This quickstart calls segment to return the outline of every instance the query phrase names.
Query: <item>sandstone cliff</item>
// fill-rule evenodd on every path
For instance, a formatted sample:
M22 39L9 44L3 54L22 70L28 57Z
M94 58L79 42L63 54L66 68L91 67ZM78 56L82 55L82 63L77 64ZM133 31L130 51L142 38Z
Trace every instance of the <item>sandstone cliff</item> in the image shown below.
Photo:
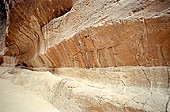
M41 30L44 25L54 18L64 14L65 13L72 7L74 1L70 0L54 0L50 1L44 0L31 0L27 1L19 0L14 0L16 1L11 0L9 4L10 12L10 23L5 42L7 50L6 51L5 56L16 57L23 62L23 60L27 60L31 59L35 57L39 54L40 50L44 45L44 37Z
M37 112L41 111L62 112L170 112L170 22L170 0L4 0L0 2L0 93L0 112L19 112L17 111L28 112L33 111ZM22 109L30 104L30 100L25 97L33 97L33 103L41 105L31 105L28 109ZM47 110L42 108L40 107L47 105ZM20 100L23 96L24 101Z
M5 55L8 56L16 57L16 63L25 63L29 66L38 67L46 66L47 67L84 67L82 68L97 67L122 66L136 65L143 66L151 66L170 65L170 46L169 48L170 40L170 23L169 12L170 0L125 0L89 1L84 0L80 1L65 0L39 1L35 0L27 1L17 1L11 4L10 15L10 23L8 35L6 38L6 45L7 49ZM55 18L62 15L65 14L63 17Z

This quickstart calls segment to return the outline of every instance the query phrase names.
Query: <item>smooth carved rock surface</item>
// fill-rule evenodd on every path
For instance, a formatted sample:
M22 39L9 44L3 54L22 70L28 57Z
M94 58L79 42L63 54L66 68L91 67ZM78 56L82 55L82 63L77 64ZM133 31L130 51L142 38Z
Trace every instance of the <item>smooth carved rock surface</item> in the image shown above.
M28 91L31 91L53 105L58 110L61 112L170 112L170 95L169 80L170 67L126 67L94 68L90 69L68 68L49 69L45 68L34 68L33 71L28 70L24 69L14 68L10 68L0 67L0 83L4 80L12 82L10 85L14 84L23 88ZM17 94L16 88L11 94ZM8 108L11 105L6 105L5 107L0 109ZM26 104L29 100L24 100L23 103ZM29 95L29 92L25 92L26 96ZM0 90L0 97L3 93ZM9 91L6 87L5 91ZM6 82L5 84L7 87L8 85ZM17 109L23 108L22 106ZM9 103L11 100L9 98ZM29 106L34 106L33 104ZM14 86L12 90L14 90ZM52 73L48 72L51 71ZM24 92L21 93L24 94Z

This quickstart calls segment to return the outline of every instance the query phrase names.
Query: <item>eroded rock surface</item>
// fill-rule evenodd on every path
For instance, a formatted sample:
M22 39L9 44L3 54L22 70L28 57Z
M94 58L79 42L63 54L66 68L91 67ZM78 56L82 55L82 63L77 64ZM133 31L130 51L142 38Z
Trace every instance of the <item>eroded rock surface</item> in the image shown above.
M20 85L25 88L32 91L38 95L43 97L47 101L53 105L61 112L123 112L169 112L170 108L169 99L170 90L168 81L170 69L169 67L118 67L114 68L97 68L89 69L67 68L49 69L49 71L46 69L35 69L32 71L24 69L10 68L0 68L0 74L1 79L9 80L16 85ZM40 72L40 70L45 70L45 72ZM50 70L53 74L49 72Z
M51 20L56 17L60 16L64 14L71 9L72 5L73 5L74 1L70 0L31 0L27 1L21 0L14 0L16 1L11 0L10 5L10 23L9 27L8 36L6 36L6 45L7 49L5 54L6 56L17 57L18 60L19 58L19 62L24 60L28 60L33 58L37 56L41 51L40 49L45 47L44 37L42 33L42 27L48 23Z
M31 102L25 97L38 97L35 103L41 102L40 108L34 107L32 109L42 109L42 105L48 105L48 110L64 112L170 112L170 33L170 0L4 0L0 5L0 65L5 66L15 66L15 68L11 67L0 67L0 97L4 100L0 100L0 111L4 111L9 112L11 108L16 107L21 110ZM12 98L25 99L26 105L21 105L21 101L4 98L9 96ZM16 92L21 91L21 96ZM27 90L32 92L25 93ZM12 92L7 94L4 92Z
M76 2L71 0L59 1L61 0L53 1L40 1L36 0L26 1L21 0L13 4L11 11L11 23L9 27L9 34L6 40L7 49L6 54L8 56L15 56L17 60L16 63L25 63L29 66L38 67L83 67L81 68L98 67L123 66L161 66L161 65L165 66L170 65L170 46L169 48L170 40L170 20L169 16L170 2L169 0L121 0L117 1L111 0L101 0L103 1L93 0L90 1L82 0ZM71 11L59 18L54 17L60 16L69 10L72 7Z

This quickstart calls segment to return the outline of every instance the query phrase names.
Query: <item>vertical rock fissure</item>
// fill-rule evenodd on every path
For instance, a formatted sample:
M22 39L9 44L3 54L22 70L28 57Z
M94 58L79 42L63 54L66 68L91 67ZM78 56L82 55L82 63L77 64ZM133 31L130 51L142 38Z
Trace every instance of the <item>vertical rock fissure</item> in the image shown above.
M168 112L168 107L170 100L170 96L169 96L166 106L166 107L165 111Z
M142 70L144 75L145 75L146 80L148 81L149 87L147 92L151 90L152 86L152 84L145 71L142 67L141 70ZM148 97L145 101L144 104L143 104L141 109L145 110L144 109L144 107L152 96L153 94L153 92L151 91L149 96Z
M142 70L144 75L145 75L146 80L148 81L149 87L148 89L151 89L151 82L148 77L144 69L142 67L141 70Z
M168 78L168 102L167 100L165 111L168 112L168 108L170 100L170 91L169 90L170 86L169 88L170 82L170 72L168 67L167 66Z

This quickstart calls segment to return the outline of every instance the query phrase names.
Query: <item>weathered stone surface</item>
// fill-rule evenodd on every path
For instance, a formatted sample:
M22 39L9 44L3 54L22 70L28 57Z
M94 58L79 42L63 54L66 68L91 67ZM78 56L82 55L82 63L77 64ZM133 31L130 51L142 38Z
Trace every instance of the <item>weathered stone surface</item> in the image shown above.
M74 1L70 0L31 0L27 1L21 0L15 0L15 2L11 0L10 11L10 22L8 35L6 38L6 45L7 49L6 51L6 55L10 56L14 56L18 58L20 60L18 61L28 60L33 58L37 56L41 50L39 49L44 48L44 38L42 33L41 28L51 20L56 17L62 15L68 11L69 11L72 6Z
M12 69L0 67L0 76L2 79L9 80L15 84L20 85L25 88L32 91L38 95L43 97L47 101L55 106L59 111L64 112L126 112L169 112L170 108L169 99L170 90L168 81L170 69L169 67L127 67L105 68L82 69L78 68L69 68L47 69L35 69L32 71L24 69L10 68ZM53 71L53 74L47 71L48 70ZM41 70L45 70L47 72L40 72ZM39 72L36 71L34 70L38 70Z
M31 63L30 65L40 66L61 67L65 67L63 66L69 67L73 66L86 68L93 67L100 67L119 66L138 65L151 66L156 65L154 66L165 65L170 65L170 46L169 48L170 40L170 17L161 17L159 18L151 19L147 19L128 21L130 20L121 21L121 23L107 23L103 26L93 27L88 28L76 34L71 38L67 40L64 40L60 43L48 49L44 55L41 55L34 59L35 63Z
M4 25L0 30L3 34L2 38L2 43L0 47L0 65L7 66L15 65L19 68L14 68L0 67L0 83L13 87L15 88L10 90L23 91L28 90L44 98L48 103L43 103L48 105L50 102L58 110L62 112L169 112L170 108L170 50L170 0L9 0L9 7L7 6L5 11L10 10L7 14L10 18L10 23L9 28L0 15L0 22ZM4 87L0 93L0 97L3 97L5 91L7 91L11 88L7 88ZM25 89L16 89L22 85ZM29 68L34 71L32 71L20 68ZM6 94L12 96L17 94ZM0 99L0 104L4 103ZM36 67L45 67L43 68L34 68ZM71 67L69 68L61 68L63 67ZM11 86L14 84L19 86ZM6 36L6 41L3 37ZM6 45L4 48L4 41ZM20 105L23 107L26 105ZM8 83L10 81L13 83Z
M151 66L170 65L170 46L169 48L170 40L170 21L169 12L170 0L119 0L118 1L110 0L97 1L93 0L89 1L84 0L78 1L74 0L50 0L52 1L44 0L32 0L30 1L16 0L16 2L11 2L10 17L10 23L8 35L6 38L6 45L7 49L5 55L17 57L16 63L25 63L30 66L36 67L40 67L44 66L49 67L83 67L81 68L98 67L123 66L132 66L136 65L143 66ZM71 11L60 18L55 18L62 15L71 9L72 5L73 7Z

